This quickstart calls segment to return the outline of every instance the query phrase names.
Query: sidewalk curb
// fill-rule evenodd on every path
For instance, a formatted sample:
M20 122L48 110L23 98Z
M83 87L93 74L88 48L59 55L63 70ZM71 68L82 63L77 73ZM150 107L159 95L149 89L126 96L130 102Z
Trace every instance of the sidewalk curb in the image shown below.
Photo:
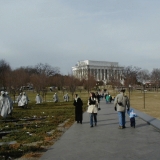
M135 109L134 110L138 116L139 117L145 121L149 124L153 126L159 130L160 130L160 120L157 119L150 116Z

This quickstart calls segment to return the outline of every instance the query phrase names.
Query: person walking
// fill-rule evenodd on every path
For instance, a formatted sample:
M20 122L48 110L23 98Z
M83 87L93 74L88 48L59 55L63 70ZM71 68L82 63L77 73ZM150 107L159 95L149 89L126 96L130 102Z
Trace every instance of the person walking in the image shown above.
M97 108L98 104L98 101L96 97L94 92L91 92L90 94L90 98L88 100L88 110L87 111L90 115L90 127L93 127L93 123L94 121L96 127L97 123L97 118L98 106Z
M73 104L75 107L75 121L77 121L77 123L81 123L82 125L83 115L83 110L82 105L83 107L83 102L79 96L77 95L79 94L75 94L75 96Z
M107 94L106 95L106 104L109 103L110 103L110 97L109 93Z
M100 105L100 97L101 97L99 93L97 91L95 95L95 96L98 102L98 106L97 104L98 110L101 110Z
M137 114L133 111L135 110L131 109L126 112L128 113L130 120L130 126L135 128L136 122L135 121L135 117L137 117Z
M125 89L122 89L119 94L115 97L114 103L115 109L118 113L119 123L119 129L123 129L126 128L125 123L126 123L125 118L126 108L126 106L128 111L130 109L130 105L129 98L123 93L125 93Z

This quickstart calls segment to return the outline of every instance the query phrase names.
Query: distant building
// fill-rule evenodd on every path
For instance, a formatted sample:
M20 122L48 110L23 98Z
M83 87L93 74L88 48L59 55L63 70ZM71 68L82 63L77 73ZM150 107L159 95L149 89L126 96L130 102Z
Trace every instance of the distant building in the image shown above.
M85 61L81 61L77 62L76 66L72 67L72 72L74 77L81 79L88 79L89 74L90 75L94 77L97 81L101 81L108 82L112 79L116 79L121 81L119 82L123 81L122 74L123 76L123 68L125 67L120 67L118 64L118 62L111 62L103 61L99 61L83 60Z

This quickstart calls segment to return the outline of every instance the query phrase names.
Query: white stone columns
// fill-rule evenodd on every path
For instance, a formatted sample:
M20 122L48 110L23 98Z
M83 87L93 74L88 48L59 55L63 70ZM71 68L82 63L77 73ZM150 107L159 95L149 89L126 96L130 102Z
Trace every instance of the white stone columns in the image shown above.
M106 69L104 69L104 80L106 80Z

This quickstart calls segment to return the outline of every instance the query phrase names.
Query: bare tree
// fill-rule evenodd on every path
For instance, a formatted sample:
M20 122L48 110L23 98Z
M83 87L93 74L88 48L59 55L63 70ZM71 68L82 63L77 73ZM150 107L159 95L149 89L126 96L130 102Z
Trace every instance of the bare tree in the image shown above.
M0 60L0 87L4 89L4 91L7 87L7 80L8 74L11 70L10 65L4 60Z
M49 78L51 79L48 81L50 81L50 85L53 86L59 87L58 88L60 91L64 86L65 83L64 76L60 75L61 74L57 74L55 75Z
M156 68L158 69L153 69L151 73L151 79L155 89L156 90L158 91L158 89L160 86L160 69Z
M88 77L89 78L85 80L84 78L83 83L84 81L83 85L84 87L88 92L88 93L96 86L96 82L95 78L91 75L89 73Z
M78 79L76 78L72 75L68 75L68 78L65 84L68 86L70 91L72 95L72 98L73 100L73 96L76 90L78 82Z
M38 74L33 74L30 78L30 82L33 84L34 88L38 94L39 93L42 92L43 99L46 101L47 88L46 88L48 83L48 81L47 83L48 78L45 74L41 74L37 75Z
M35 68L37 72L37 73L41 74L45 74L47 77L52 76L56 75L54 74L59 74L59 68L57 67L53 67L47 64L44 64L40 63L36 65Z
M143 83L149 80L150 78L150 74L148 70L140 70L137 74L137 80L141 83Z
M127 66L129 67L125 67L123 71L124 78L125 82L125 87L128 87L130 85L135 85L137 82L137 76L140 70L140 68L139 67Z
M23 87L24 85L25 87L30 80L29 74L25 72L26 71L22 68L21 68L10 72L8 76L7 83L8 89L10 93L14 96L14 101L15 99L16 92L18 94L23 91L24 88Z

